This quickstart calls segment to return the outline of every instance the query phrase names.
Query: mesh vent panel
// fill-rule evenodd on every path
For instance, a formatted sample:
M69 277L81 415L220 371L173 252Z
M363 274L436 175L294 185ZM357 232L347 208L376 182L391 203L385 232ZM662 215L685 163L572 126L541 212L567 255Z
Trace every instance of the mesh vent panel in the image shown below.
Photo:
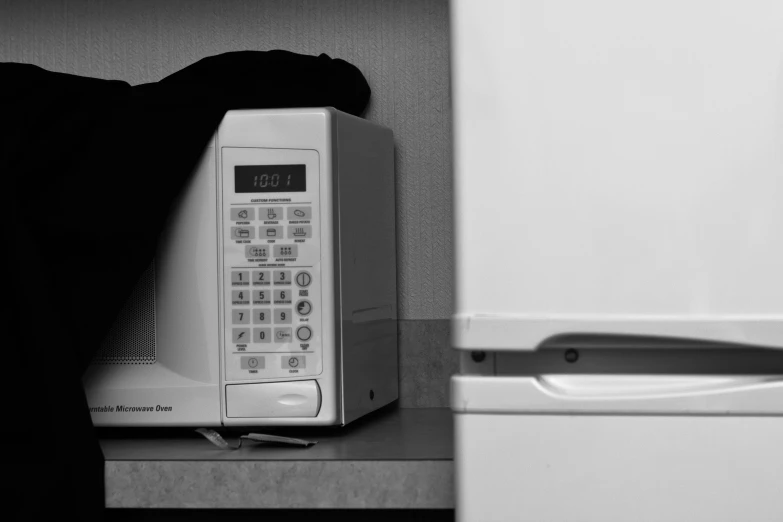
M93 360L93 364L152 364L156 362L155 327L155 276L154 260L141 276L129 298L117 317Z

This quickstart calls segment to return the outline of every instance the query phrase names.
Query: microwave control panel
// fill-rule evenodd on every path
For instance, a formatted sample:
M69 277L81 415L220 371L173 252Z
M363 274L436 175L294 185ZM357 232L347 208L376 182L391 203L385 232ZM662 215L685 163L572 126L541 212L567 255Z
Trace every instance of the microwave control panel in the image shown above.
M319 375L322 370L322 329L320 213L320 178L318 152L310 150L238 148L224 147L222 151L222 211L223 301L222 324L225 382L243 382Z

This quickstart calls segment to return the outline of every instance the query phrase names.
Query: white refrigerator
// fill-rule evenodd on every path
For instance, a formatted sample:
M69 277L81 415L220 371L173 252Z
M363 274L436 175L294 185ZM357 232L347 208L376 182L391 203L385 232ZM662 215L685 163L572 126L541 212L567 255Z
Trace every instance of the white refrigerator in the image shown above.
M454 126L456 297L451 339L461 358L461 373L452 379L451 402L455 417L456 512L459 521L783 521L783 3L779 0L495 0L451 0L452 91Z

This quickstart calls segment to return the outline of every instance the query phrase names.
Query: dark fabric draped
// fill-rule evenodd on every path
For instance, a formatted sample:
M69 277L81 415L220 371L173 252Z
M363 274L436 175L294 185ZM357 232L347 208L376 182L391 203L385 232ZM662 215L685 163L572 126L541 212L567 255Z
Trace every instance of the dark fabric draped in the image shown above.
M6 311L3 315L8 392L6 452L12 454L8 496L19 519L71 514L80 520L100 520L104 506L103 457L92 426L80 378L136 282L153 258L157 239L168 212L227 109L330 106L360 116L369 101L370 89L361 72L350 63L324 55L308 56L282 51L245 51L206 58L155 83L133 86L121 81L102 80L51 72L29 64L0 63L0 93L2 97L2 156L3 197L2 214Z

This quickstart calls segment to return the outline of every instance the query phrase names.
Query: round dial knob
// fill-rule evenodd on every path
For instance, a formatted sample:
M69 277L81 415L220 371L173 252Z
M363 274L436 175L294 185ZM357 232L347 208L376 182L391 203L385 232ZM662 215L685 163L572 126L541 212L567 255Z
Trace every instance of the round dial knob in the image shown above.
M312 280L310 273L305 271L297 273L295 280L297 285L301 287L306 287L310 285Z
M303 326L299 328L298 327L296 334L298 339L302 341L308 341L312 336L312 330L307 326Z
M298 314L304 316L309 315L312 310L312 306L310 302L306 300L302 300L297 302L296 309Z

